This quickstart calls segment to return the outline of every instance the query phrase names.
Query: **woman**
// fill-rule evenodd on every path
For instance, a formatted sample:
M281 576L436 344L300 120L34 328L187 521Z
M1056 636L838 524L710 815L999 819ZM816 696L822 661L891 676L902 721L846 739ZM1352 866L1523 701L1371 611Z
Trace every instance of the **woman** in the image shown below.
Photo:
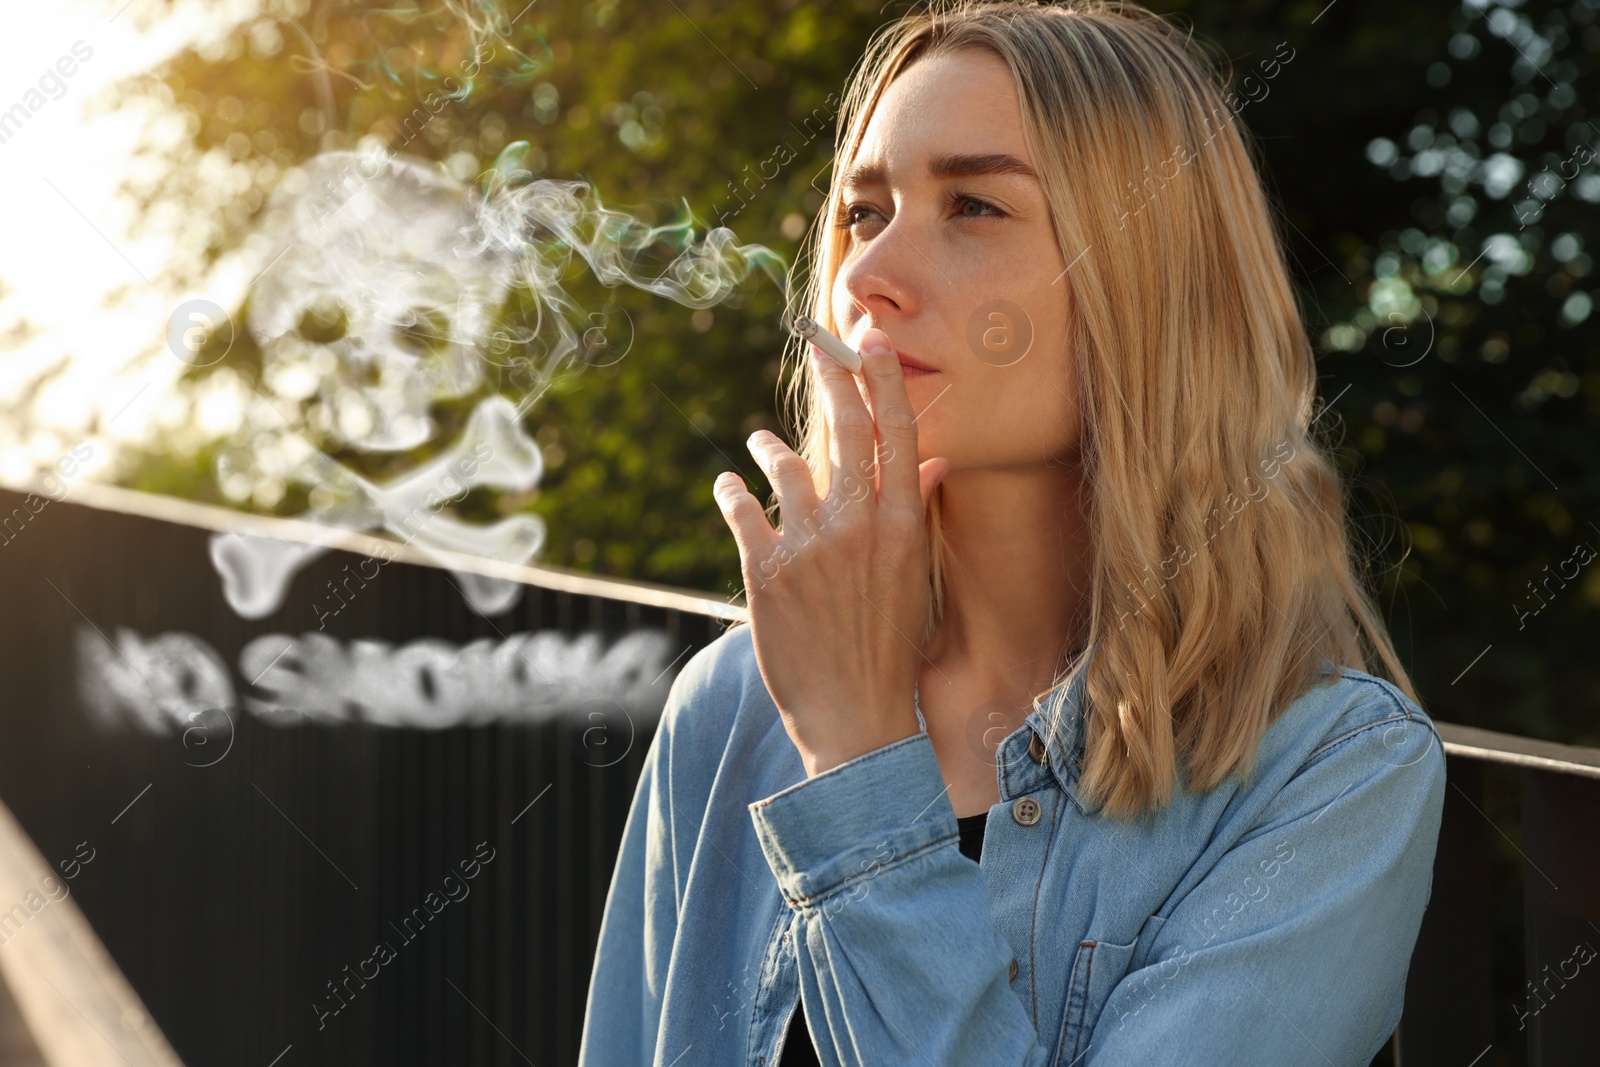
M849 90L807 307L864 355L862 381L813 350L802 371L800 454L761 431L749 447L775 487L781 534L736 476L719 477L715 492L740 549L751 617L692 658L675 682L637 787L603 920L584 1030L582 1064L868 1064L1367 1064L1399 1021L1407 965L1428 896L1445 783L1443 751L1350 559L1339 478L1314 436L1315 365L1246 135L1188 42L1143 8L1090 4L965 6L906 17L875 38Z

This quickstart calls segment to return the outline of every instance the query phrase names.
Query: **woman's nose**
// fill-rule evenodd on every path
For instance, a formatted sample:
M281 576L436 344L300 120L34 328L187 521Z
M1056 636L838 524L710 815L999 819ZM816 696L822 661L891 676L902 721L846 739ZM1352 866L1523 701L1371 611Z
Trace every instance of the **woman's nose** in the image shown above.
M915 248L915 238L908 233L902 219L897 216L867 242L841 267L841 286L851 306L842 310L849 318L839 324L845 329L860 315L881 317L885 312L894 312L901 316L915 313L928 284L927 275L932 264Z

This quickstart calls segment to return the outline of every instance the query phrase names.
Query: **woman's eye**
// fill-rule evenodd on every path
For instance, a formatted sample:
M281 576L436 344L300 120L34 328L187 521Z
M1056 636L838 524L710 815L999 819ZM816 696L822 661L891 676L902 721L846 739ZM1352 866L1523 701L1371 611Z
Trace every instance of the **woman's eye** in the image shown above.
M954 193L948 197L949 207L959 218L1007 218L1006 212L984 200L963 193ZM882 214L868 204L856 203L841 206L836 216L836 225L842 229L854 229L866 224L876 224L884 222Z
M1003 217L1004 213L997 208L985 201L966 195L957 194L951 198L955 202L957 213L963 217Z
M877 214L872 208L862 204L845 205L838 214L838 225L843 228L852 228L870 220Z

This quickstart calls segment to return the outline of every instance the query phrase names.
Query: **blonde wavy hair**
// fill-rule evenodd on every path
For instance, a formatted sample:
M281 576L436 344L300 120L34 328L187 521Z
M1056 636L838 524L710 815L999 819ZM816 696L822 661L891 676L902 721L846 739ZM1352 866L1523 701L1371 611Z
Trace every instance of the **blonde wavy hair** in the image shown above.
M1046 195L1068 278L1093 554L1087 646L1063 657L1053 690L1087 668L1080 799L1114 817L1130 818L1170 803L1178 774L1190 790L1205 791L1250 768L1265 729L1332 664L1366 671L1374 654L1397 687L1417 700L1378 610L1355 569L1345 524L1348 499L1326 445L1312 435L1316 365L1258 167L1258 149L1227 104L1225 72L1194 39L1151 11L1130 3L1079 0L1058 5L957 2L906 15L875 34L851 79L840 111L832 182L801 259L815 264L794 304L837 333L829 299L846 236L830 223L841 206L840 180L888 83L919 58L960 49L986 49L1009 65L1020 97L1025 137ZM788 348L787 407L821 494L829 472L827 422L802 342ZM937 629L945 607L944 571L953 558L940 526L940 488L927 508L932 604L925 640Z

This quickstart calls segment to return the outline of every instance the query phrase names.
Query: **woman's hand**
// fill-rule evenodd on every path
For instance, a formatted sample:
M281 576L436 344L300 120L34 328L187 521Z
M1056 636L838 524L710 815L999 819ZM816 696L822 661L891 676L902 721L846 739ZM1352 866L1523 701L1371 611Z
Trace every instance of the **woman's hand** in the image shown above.
M901 368L885 333L869 328L861 342L869 410L852 374L813 347L811 358L822 385L831 440L829 497L819 501L808 464L770 432L760 430L749 439L749 449L773 484L779 502L782 532L773 531L761 506L732 471L719 475L713 491L738 543L749 605L754 647L762 677L811 776L919 731L913 700L931 594L924 517L925 503L950 466L944 457L917 464L917 431Z

